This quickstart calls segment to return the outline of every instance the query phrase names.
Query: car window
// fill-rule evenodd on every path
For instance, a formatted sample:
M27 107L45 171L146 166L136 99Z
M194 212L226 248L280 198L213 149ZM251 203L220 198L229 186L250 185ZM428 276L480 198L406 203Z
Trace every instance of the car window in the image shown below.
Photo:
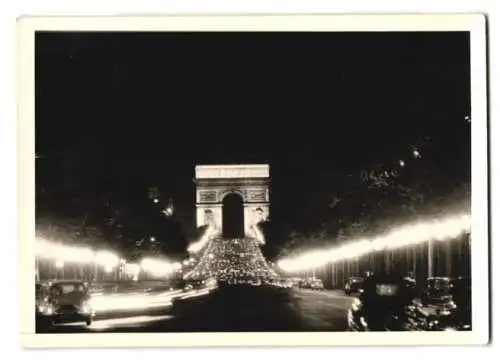
M395 284L377 284L376 287L376 293L381 296L394 296L398 294L399 290L399 286Z
M67 283L63 284L58 284L53 287L52 292L54 292L58 295L66 295L72 293L82 293L86 290L85 289L84 285L79 283Z
M445 279L437 279L434 284L434 287L441 289L445 288L449 285L449 281Z

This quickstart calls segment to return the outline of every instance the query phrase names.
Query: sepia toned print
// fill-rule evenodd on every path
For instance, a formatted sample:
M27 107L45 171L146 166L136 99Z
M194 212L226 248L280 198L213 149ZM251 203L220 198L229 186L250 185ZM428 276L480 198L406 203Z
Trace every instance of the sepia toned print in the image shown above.
M474 311L481 288L473 265L478 244L485 244L484 232L476 243L474 222L472 129L474 122L472 40L471 31L312 31L245 31L199 32L174 30L130 31L35 31L34 40L35 231L33 235L34 333L97 337L106 334L187 334L209 333L294 334L333 334L357 337L432 333L439 337L453 332L456 339L484 331Z

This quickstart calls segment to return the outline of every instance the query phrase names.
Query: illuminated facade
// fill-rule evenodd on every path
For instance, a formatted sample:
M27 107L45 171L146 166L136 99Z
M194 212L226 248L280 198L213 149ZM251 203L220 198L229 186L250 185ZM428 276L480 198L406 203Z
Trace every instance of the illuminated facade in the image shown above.
M223 234L223 208L226 195L235 194L242 198L244 237L258 238L256 224L267 219L269 215L269 165L264 164L256 165L208 165L196 166L195 170L196 192L196 210L197 228L211 224L217 234Z

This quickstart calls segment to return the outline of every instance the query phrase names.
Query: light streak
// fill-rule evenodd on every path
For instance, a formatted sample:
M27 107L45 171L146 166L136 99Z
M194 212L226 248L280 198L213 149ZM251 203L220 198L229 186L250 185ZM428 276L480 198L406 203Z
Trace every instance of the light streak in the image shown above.
M94 330L99 330L110 329L119 326L132 326L136 327L142 325L153 322L164 321L168 320L173 319L173 316L167 315L163 315L161 316L138 316L116 319L100 320L93 323L90 328ZM60 326L77 325L75 324L64 324Z
M98 251L95 255L95 262L100 265L107 269L111 268L111 269L118 265L120 261L119 257L113 253L109 251Z
M181 269L181 264L176 262L172 263L166 260L147 258L143 259L140 264L129 264L124 259L120 259L118 255L108 250L93 251L92 249L86 247L65 245L52 242L42 238L37 238L36 243L36 256L42 259L47 259L53 261L59 269L67 264L82 264L87 265L94 264L102 267L107 273L111 273L115 269L121 264L124 264L125 273L136 278L141 270L156 276L164 276Z
M264 245L265 243L265 239L264 235L257 225L252 225L252 228L255 234L255 237L259 244Z
M418 222L398 227L390 231L383 235L371 238L361 239L356 240L344 245L330 249L310 251L293 258L283 259L278 262L278 266L285 272L292 272L305 270L319 267L327 264L349 259L358 258L373 252L396 249L421 244L430 240L434 240L439 242L453 240L460 236L462 233L470 232L471 224L470 214L460 214L447 217L443 219L424 222Z
M179 269L177 263L171 263L165 260L149 258L144 258L141 262L140 266L142 270L151 274L155 276L165 276Z
M170 293L164 293L156 295L146 294L142 294L98 295L93 295L90 300L90 304L93 310L98 314L100 314L112 311L146 310L155 308L171 306L174 295L177 295L177 292L172 292Z
M95 255L93 251L89 249L84 247L70 246L59 244L48 241L44 239L37 238L36 245L36 254L38 257L58 261L58 260L70 263L90 263L94 261Z
M196 253L203 249L203 248L209 241L211 239L214 232L214 228L212 226L208 226L208 227L203 235L200 239L200 240L194 243L190 244L188 248L188 252L192 253Z

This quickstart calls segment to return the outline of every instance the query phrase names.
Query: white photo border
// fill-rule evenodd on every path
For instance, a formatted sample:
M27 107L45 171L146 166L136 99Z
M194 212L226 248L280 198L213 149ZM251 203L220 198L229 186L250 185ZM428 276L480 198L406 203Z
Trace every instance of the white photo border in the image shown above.
M227 346L356 346L393 345L485 345L490 341L489 236L488 187L488 163L486 25L486 17L482 14L401 14L379 15L369 14L349 15L340 15L176 15L164 17L153 16L149 17L22 17L18 19L18 220L19 247L18 251L20 302L20 318L21 344L28 348L141 347L204 347ZM34 88L34 40L36 31L142 31L146 32L173 31L328 31L340 32L355 31L387 32L408 31L470 31L472 148L471 161L472 183L472 272L473 290L472 295L473 317L472 332L352 333L347 332L197 333L136 333L76 334L36 334L34 313L35 233L35 184L34 163L35 159L34 122L35 113Z

